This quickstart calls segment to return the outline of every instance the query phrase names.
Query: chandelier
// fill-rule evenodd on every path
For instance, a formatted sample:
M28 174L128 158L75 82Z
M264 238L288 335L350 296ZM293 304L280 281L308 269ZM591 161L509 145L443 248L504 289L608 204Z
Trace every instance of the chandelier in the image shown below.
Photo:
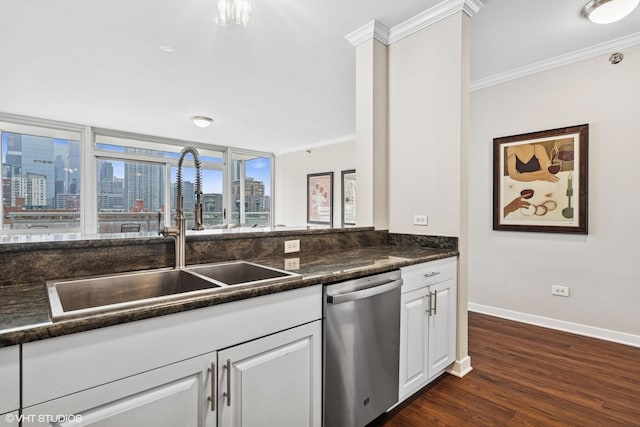
M226 26L234 24L244 27L250 26L254 21L252 0L213 0L214 8L214 22L219 25Z

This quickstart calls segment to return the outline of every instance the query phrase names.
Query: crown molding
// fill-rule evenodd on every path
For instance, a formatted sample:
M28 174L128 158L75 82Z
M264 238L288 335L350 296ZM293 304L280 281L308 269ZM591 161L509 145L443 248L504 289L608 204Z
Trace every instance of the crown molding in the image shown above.
M472 18L477 13L484 4L481 0L445 0L429 9L391 28L389 32L389 39L387 44L391 44L397 41L440 21L458 12L462 11Z
M378 21L373 20L358 29L347 35L345 37L353 46L357 46L363 42L373 38L388 46L389 29Z
M345 37L352 45L356 46L361 43L372 38L377 40L386 45L393 43L456 13L462 11L472 18L484 5L484 0L445 0L440 3L401 23L389 29L378 21L372 21L347 35Z
M463 11L470 17L472 17L479 12L482 7L483 7L486 0L466 0L464 3L463 7Z
M593 58L600 55L611 53L640 44L640 32L632 34L582 49L531 64L508 71L474 81L470 83L470 91L478 90L549 70L584 60Z

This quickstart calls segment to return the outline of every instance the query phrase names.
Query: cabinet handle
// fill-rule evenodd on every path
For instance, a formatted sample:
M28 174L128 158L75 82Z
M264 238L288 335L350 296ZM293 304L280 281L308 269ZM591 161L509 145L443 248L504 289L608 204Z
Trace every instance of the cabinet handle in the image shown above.
M431 293L424 297L427 298L428 307L427 308L425 311L426 312L428 317L431 317Z
M423 275L427 278L435 276L441 273L437 271L434 272L430 272Z
M215 412L216 392L216 381L217 383L216 374L216 366L215 362L210 365L209 372L211 373L210 377L211 383L211 395L208 399L211 403L211 412Z
M227 373L227 387L225 393L222 393L226 396L227 400L227 406L229 407L231 404L231 363L230 359L227 359L226 364L224 368L226 369Z
M437 290L436 290L433 292L434 296L433 314L433 315L437 315Z

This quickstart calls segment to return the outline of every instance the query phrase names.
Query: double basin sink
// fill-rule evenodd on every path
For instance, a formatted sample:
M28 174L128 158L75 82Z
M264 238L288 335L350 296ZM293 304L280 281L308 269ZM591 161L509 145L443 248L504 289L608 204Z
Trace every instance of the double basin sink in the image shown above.
M93 315L159 303L177 301L212 294L226 288L244 285L272 284L296 279L301 275L244 261L233 261L220 263L189 266L183 269L159 269L75 279L53 280L46 283L48 296L51 309L52 320L56 321Z

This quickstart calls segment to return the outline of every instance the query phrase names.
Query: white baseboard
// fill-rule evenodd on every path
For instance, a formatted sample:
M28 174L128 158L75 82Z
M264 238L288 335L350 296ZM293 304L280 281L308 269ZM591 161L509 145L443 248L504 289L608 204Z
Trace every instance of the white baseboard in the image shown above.
M457 377L461 378L468 374L468 373L472 371L471 360L470 356L466 356L463 360L456 360L446 372Z
M471 311L516 321L571 333L623 344L635 347L640 347L640 335L629 334L565 321L539 316L483 305L472 303L468 303L468 310Z

